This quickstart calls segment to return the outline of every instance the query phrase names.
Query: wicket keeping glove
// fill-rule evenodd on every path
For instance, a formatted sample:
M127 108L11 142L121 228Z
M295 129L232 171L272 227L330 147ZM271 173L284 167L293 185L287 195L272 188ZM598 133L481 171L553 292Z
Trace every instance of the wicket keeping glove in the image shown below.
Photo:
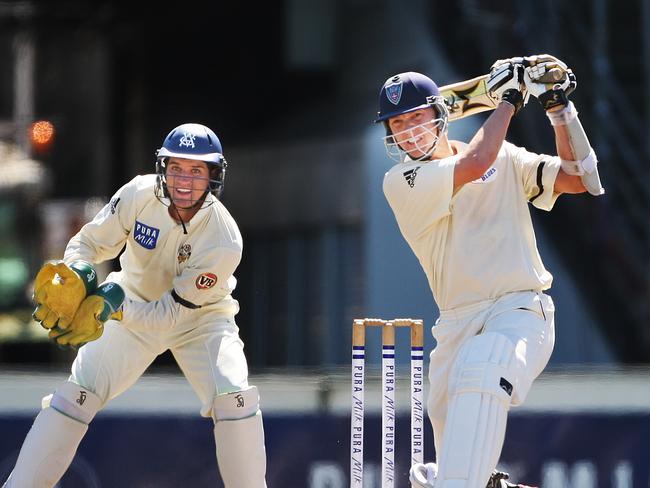
M67 328L55 327L49 332L49 337L62 346L79 347L88 342L98 339L102 335L104 322L110 319L117 320L122 320L122 305L126 295L120 285L109 282L100 286L95 293L85 298L81 304L72 322Z
M33 298L37 305L32 317L45 328L50 329L58 325L64 329L71 323L79 306L86 296L97 289L97 275L92 265L84 261L75 261L69 266L62 261L45 263L39 271L35 279L34 286Z

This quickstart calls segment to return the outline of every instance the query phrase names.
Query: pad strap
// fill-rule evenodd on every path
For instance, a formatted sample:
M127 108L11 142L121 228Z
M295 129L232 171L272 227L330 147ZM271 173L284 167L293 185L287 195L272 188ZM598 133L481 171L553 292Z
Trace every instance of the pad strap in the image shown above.
M569 175L581 176L592 173L597 169L598 160L592 147L587 157L580 161L574 161L562 160L561 163L562 170Z
M257 387L250 386L246 389L230 393L217 395L213 402L213 418L215 422L226 420L236 420L250 417L256 414L259 409L259 395Z
M101 399L91 391L71 381L67 381L58 388L55 393L44 398L42 404L43 408L51 407L64 415L87 425L92 421L95 415L102 405Z

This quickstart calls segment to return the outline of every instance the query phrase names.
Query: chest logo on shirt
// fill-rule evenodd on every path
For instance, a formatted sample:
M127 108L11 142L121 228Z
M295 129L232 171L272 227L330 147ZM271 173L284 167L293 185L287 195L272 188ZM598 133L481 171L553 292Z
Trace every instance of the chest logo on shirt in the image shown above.
M497 168L493 167L490 167L481 177L471 182L477 184L490 183L496 179L497 172Z
M191 255L191 246L189 243L185 243L180 246L178 250L178 256L177 254L178 263L181 264L188 260Z
M405 171L403 174L409 186L409 187L413 188L415 184L415 179L417 175L417 173L420 168L420 166L418 166L413 169Z
M212 273L203 273L198 276L195 282L196 287L200 290L212 288L216 284L218 279L216 275Z
M150 250L155 248L157 243L158 238L160 233L160 230L154 227L149 226L140 222L136 220L134 233L133 236L134 240L143 247Z

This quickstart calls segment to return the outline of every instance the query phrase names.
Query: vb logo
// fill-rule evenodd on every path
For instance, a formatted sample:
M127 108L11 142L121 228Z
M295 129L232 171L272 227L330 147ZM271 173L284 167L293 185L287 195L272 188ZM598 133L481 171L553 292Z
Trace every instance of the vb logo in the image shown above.
M85 391L81 390L79 391L80 395L76 402L77 403L81 406L85 402L87 394Z
M197 288L201 290L204 289L208 289L214 286L217 282L217 276L212 273L203 273L197 277L195 284Z

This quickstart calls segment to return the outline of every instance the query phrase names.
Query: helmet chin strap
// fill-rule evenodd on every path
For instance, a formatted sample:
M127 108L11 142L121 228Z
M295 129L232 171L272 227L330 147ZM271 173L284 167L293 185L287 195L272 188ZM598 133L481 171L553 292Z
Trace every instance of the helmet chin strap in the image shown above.
M183 219L182 218L179 210L175 203L172 201L171 205L174 209L178 218L181 223L183 230L184 234L187 235L188 233Z
M421 157L416 158L412 157L409 152L403 149L404 153L410 157L415 161L430 161L435 151L437 145L438 139L437 141L432 142L431 146L426 152L421 149L417 148L415 150L423 153Z
M185 210L192 210L202 205L209 192L207 189L203 194L195 203L188 207L180 207L180 209ZM183 228L184 234L186 235L188 234L185 223L183 219L180 214L179 208L172 199L171 204L176 212L176 214Z

